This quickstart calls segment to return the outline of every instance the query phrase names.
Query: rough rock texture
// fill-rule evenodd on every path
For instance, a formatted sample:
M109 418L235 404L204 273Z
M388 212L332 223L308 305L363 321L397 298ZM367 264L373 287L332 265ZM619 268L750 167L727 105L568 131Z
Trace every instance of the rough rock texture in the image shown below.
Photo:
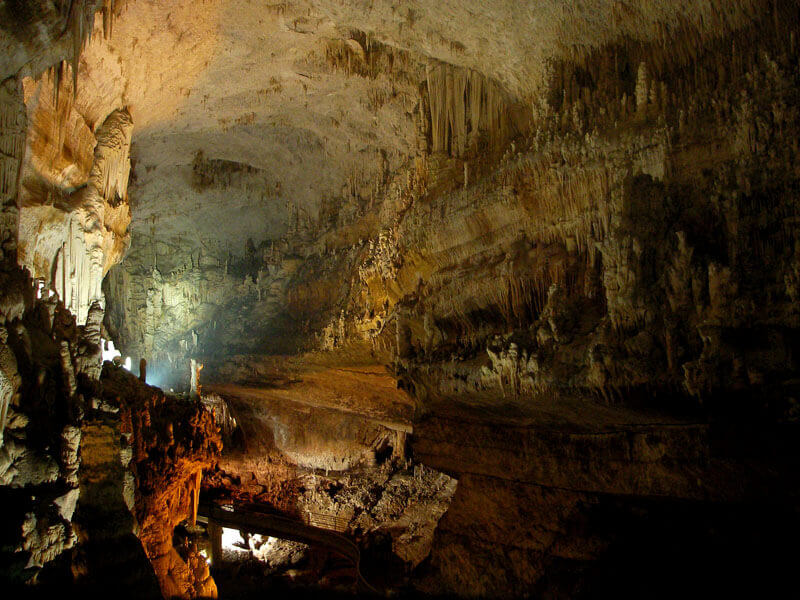
M21 239L21 216L28 217L21 208L23 164L47 164L49 169L56 168L49 150L55 143L36 144L36 135L47 135L38 126L56 120L33 112L22 78L23 73L38 74L65 56L65 48L72 47L75 66L85 39L84 21L91 21L100 3L31 3L25 6L2 3L4 53L0 70L0 246L0 476L0 489L6 509L2 533L3 581L8 585L61 578L68 569L71 552L78 539L73 521L80 492L81 426L87 403L96 390L100 358L99 333L102 311L97 293L79 294L65 302L46 291L16 260L28 247L51 238L60 246L69 240L54 223L71 210L97 214L97 194L82 193L72 199L72 206L51 206L49 215L40 219ZM126 157L130 141L130 126L120 138L112 124L99 135L105 140L90 161L91 179L96 185L109 178L118 183L128 173L111 164L109 150L114 145ZM69 273L72 285L98 291L102 272L95 273L93 284L79 273ZM83 247L72 253L68 265L73 268L93 258ZM66 146L59 147L74 150L77 163L86 156L92 157L93 145ZM86 228L96 228L97 218L85 222ZM81 313L79 323L71 310ZM52 274L49 269L44 275L48 282ZM67 277L60 269L62 281ZM63 74L63 68L52 72Z
M220 461L219 468L206 479L206 496L268 512L276 511L316 527L336 531L353 538L361 549L360 573L375 590L408 589L413 571L430 556L437 524L447 510L457 486L456 479L393 454L390 447L384 447L371 462L337 472L292 465L279 450L272 448L269 453L227 451ZM214 565L215 578L219 575L221 597L244 587L235 574L244 569L246 578L256 578L248 585L259 587L259 577L265 586L281 585L281 576L289 575L296 583L319 591L335 587L343 575L347 589L352 589L355 574L351 565L344 566L332 557L320 557L315 548L259 536L241 544L241 548ZM230 572L231 564L238 565L234 573ZM257 564L239 564L248 560Z
M2 243L3 261L7 261L10 257L15 256L17 239L18 220L17 187L21 161L24 150L24 141L27 123L24 110L22 91L18 81L14 78L10 77L3 81L0 87L0 131L2 135L0 143L0 209L2 216L0 227L0 243Z
M8 266L0 275L5 296L0 354L2 358L2 415L3 435L0 450L0 492L8 509L3 541L3 554L10 564L4 575L10 581L22 581L36 576L43 567L74 545L76 537L71 523L78 491L79 448L81 440L80 424L84 409L84 395L90 390L87 371L78 362L75 349L92 345L84 329L76 326L74 318L55 298L35 300L33 282L25 273Z
M60 114L55 114L47 100L52 98L51 87L41 83L27 85L37 89L26 91L30 122L27 159L23 164L21 177L18 256L20 264L44 282L44 288L56 292L82 324L85 320L89 306L95 301L102 300L101 283L109 268L121 259L129 243L130 212L127 201L127 188L130 165L129 153L133 124L127 109L112 111L93 135L75 109L69 113L77 122L68 135L61 130L65 127ZM73 157L93 146L93 157ZM52 156L59 151L66 156ZM62 93L61 102L68 102Z
M392 11L385 3L311 3L302 19L294 17L300 5L288 4L274 21L293 19L284 36L301 30L307 45L335 22L340 40L325 43L329 72L294 69L311 77L309 93L331 84L338 92L300 111L288 76L257 111L242 98L240 121L212 103L230 126L220 142L203 144L199 133L183 146L178 169L159 156L187 141L188 133L157 142L141 139L142 174L134 184L153 244L142 243L109 281L109 327L127 348L184 375L190 358L209 363L208 376L273 391L296 384L252 363L252 370L220 366L231 353L300 353L296 360L313 364L322 350L329 365L386 364L415 401L416 421L411 444L419 461L466 478L417 578L428 591L494 595L560 591L559 569L578 569L570 585L593 578L589 563L602 564L633 539L637 513L657 519L684 502L697 503L686 519L695 525L706 510L752 518L747 506L775 501L779 513L797 497L796 449L790 441L797 415L797 172L798 11L791 2L728 2L724 10L708 3L590 2L579 6L415 2ZM283 119L295 126L324 114L348 126L322 144L330 159L303 153L315 144L299 144L295 154L304 166L319 165L307 188L298 188L294 160L274 168L269 150L254 158L246 135L266 128L275 101L284 101ZM404 114L392 100L379 108L373 147L382 148L384 124L405 123L391 145L359 180L339 165L363 148L356 107L343 120L329 103L377 98L360 86L390 80L409 108ZM550 513L588 523L608 509L626 533L620 547L606 529L567 530L555 549L546 531L567 527ZM179 210L194 210L193 229L174 230L181 217L159 227L154 200L165 196L193 198ZM236 218L231 205L214 202L220 189L252 207L237 239L228 235ZM481 531L458 531L484 505L486 522L499 521L490 546ZM203 122L191 100L207 89L205 81L196 85L172 125ZM530 541L516 543L501 509L530 523ZM371 71L371 48L404 67ZM231 43L222 54L231 59L249 43ZM295 62L310 46L286 44ZM251 231L262 209L274 219ZM491 568L501 551L513 567ZM293 198L285 214L274 196ZM338 176L345 193L324 186ZM217 206L225 206L225 219L213 218Z
M577 9L545 3L530 8L495 2L491 7L454 3L433 8L417 1L400 9L383 2L367 5L320 2L261 6L256 3L206 2L201 12L190 3L176 1L157 5L129 2L108 46L87 48L87 67L130 107L137 124L134 230L141 236L111 294L120 313L112 320L129 355L173 363L195 331L208 351L226 351L240 335L235 323L259 322L261 342L289 336L310 317L302 310L290 313L290 325L285 324L284 280L295 272L287 257L319 255L390 237L396 211L404 211L407 193L422 193L414 174L429 149L461 156L469 145L473 157L506 143L510 135L529 130L550 78L558 75L558 60L578 54L583 61L589 49L631 35L635 41L655 37L659 47L671 43L682 49L681 64L701 51L708 32L718 35L747 23L759 3L739 2L722 12L700 2L654 7L643 1L623 6L597 1ZM326 309L342 302L353 263L364 259L351 251L343 258L310 266L316 276L332 270L332 288L313 292L327 298ZM476 165L445 164L444 179L477 178ZM237 259L246 258L250 247L259 255L251 268L226 278ZM269 60L257 61L260 52L269 52ZM316 177L306 177L311 164ZM264 248L272 255L261 261ZM166 30L152 25L167 22Z
M786 562L778 548L787 543L798 525L792 514L798 497L796 428L789 426L758 427L727 423L697 423L631 422L636 415L627 409L594 414L592 421L569 425L549 423L545 414L518 415L511 424L506 416L483 414L464 417L468 409L448 408L416 425L414 451L416 460L458 476L459 483L453 501L436 532L429 572L420 577L424 591L484 596L570 593L577 596L595 593L598 587L610 585L602 571L619 572L622 579L611 587L626 596L646 593L662 569L682 569L659 594L667 595L699 576L703 590L762 585L759 577L744 576L737 584L718 581L732 564L749 563L754 573L769 573L771 585L787 581ZM633 566L638 553L657 555L659 563L639 573ZM786 524L781 528L750 528L765 514ZM702 575L696 574L689 557L708 553ZM763 548L758 556L751 554L753 544ZM691 555L682 555L686 546L692 546Z
M405 436L412 431L411 420L414 410L411 398L402 390L397 389L395 380L384 368L367 365L341 365L335 368L309 361L297 362L282 356L258 363L254 357L238 357L221 365L211 365L203 370L204 390L218 394L225 402L235 420L247 460L257 462L275 451L296 465L308 469L343 471L365 463L374 463L375 455L387 448L397 456L405 455ZM240 369L231 369L232 363L249 368L249 380L230 373L241 373ZM243 385L224 384L225 379L241 381Z
M399 583L391 579L407 575L429 556L435 528L440 518L448 509L457 484L455 479L420 465L405 470L388 462L382 469L362 474L348 475L331 480L316 477L304 479L306 490L300 498L301 510L320 515L334 515L348 523L348 529L363 540L365 564L362 570L377 584L376 577L385 585ZM391 553L384 549L378 554L374 549L388 534ZM399 569L399 573L380 573L381 569Z
M114 0L57 0L53 2L38 0L22 3L6 0L0 6L0 14L4 25L0 46L2 53L0 72L5 77L18 74L38 74L51 67L58 61L69 59L74 67L78 65L83 47L91 34L96 12L102 8L106 33L110 32L114 13Z
M124 252L129 189L134 243L126 259L106 280L107 329L135 359L145 358L151 382L187 387L189 364L206 364L206 382L227 387L244 433L280 456L273 465L257 453L241 456L239 486L278 499L295 493L293 465L350 467L383 431L355 422L382 406L393 378L414 409L411 447L417 460L461 479L452 504L432 538L430 557L411 570L411 584L424 591L465 595L575 595L613 589L614 574L639 596L653 591L640 582L669 580L665 596L698 574L711 579L771 564L766 581L778 581L789 572L778 549L796 530L800 270L798 6L790 0L514 2L305 0L281 3L129 0L109 40L82 43L120 10L106 2L106 21L89 22L96 3L0 3L2 27L0 167L4 255L13 263L18 226L21 259L84 320L104 270ZM31 330L32 284L13 268L2 296L3 325L18 348L46 346L47 364L75 394L72 337L58 333L40 344ZM74 477L74 432L55 428L64 449L24 471L36 484ZM1 355L3 407L33 382L17 350ZM169 573L167 535L189 497L175 493L176 513L164 512L152 554ZM87 203L83 247L66 230L69 201ZM388 367L376 394L356 393L347 383ZM136 121L130 186L124 183L126 168L127 115ZM25 520L28 539L43 540L50 521ZM693 563L710 554L708 570L683 568L681 541ZM165 589L191 593L182 569ZM361 415L327 419L331 404ZM81 282L69 294L63 277L74 269ZM760 515L770 515L769 528L751 526ZM285 400L313 405L306 414Z
M202 472L213 465L222 448L221 438L211 413L195 402L180 403L167 398L160 390L143 383L135 376L108 363L104 366L102 395L106 403L120 409L120 432L124 438L130 467L134 477L132 508L138 522L138 536L153 567L164 598L216 597L216 587L208 572L189 568L173 546L173 529L179 522L196 519Z
M128 247L130 215L127 193L133 120L122 104L108 105L109 98L98 98L96 88L78 93L78 68L99 9L98 28L110 34L115 8L113 0L102 2L1 2L0 84L0 493L4 510L0 541L3 586L9 594L34 593L29 584L40 583L42 593L63 592L63 585L72 584L75 592L94 594L116 588L121 597L157 597L160 584L136 534L140 523L156 512L146 480L148 471L160 471L159 494L185 485L183 474L159 465L131 463L133 456L121 433L118 396L135 397L131 381L120 391L108 375L101 382L103 304L101 281L112 264L119 261ZM208 444L219 441L210 413L162 407L159 417L166 412L179 421L186 415L190 440L178 429L176 452L200 469L209 462ZM211 594L214 582L193 572L191 596ZM150 430L135 432L149 437L139 446L152 449ZM198 476L193 474L194 489L199 487ZM131 400L137 415L143 409Z
M149 132L137 144L143 156L138 164L153 162L134 183L141 202L139 227L150 228L106 289L112 302L108 329L117 332L128 354L145 356L157 372L184 372L189 357L247 351L285 352L313 346L331 348L360 337L404 360L413 354L423 363L414 378L432 393L492 392L534 394L555 386L595 390L601 397L637 392L649 384L676 386L697 397L712 395L723 370L731 368L744 386L766 381L781 360L760 359L756 348L744 358L723 330L754 324L752 313L769 300L773 312L758 333L769 349L791 345L791 257L761 245L757 236L787 236L780 248L793 248L789 191L794 174L782 167L792 163L794 71L791 18L775 19L788 5L767 3L761 13L752 3L712 16L705 9L682 5L683 27L667 26L675 16L631 6L629 18L615 17L622 32L637 22L640 36L627 42L604 39L611 32L585 30L592 48L573 57L563 36L538 78L536 97L514 96L518 84L506 88L460 65L431 64L402 74L373 67L394 83L411 80L419 123L411 138L416 150L384 165L378 178L360 192L355 179L342 198L319 192L321 205L298 204L282 217L283 223L227 236L232 224L254 225L254 218L236 219L229 202L221 204L207 193L222 189L230 198L257 200L253 195L271 187L258 180L290 171L211 156L198 142L185 167L193 174L170 171L203 210L225 206L224 220L212 217L213 231L199 229L210 220L196 210L192 219L172 218L163 227L148 215L147 199L170 196L157 187L154 174L167 167L158 154L148 158ZM321 77L348 88L372 77L372 63ZM454 375L426 382L425 365L458 353L460 361L442 365ZM772 286L754 282L748 273L754 261L773 264ZM781 207L761 222L758 194L774 197ZM361 41L350 37L329 59L350 56ZM226 143L243 143L239 127L226 132ZM583 13L563 31L585 28ZM639 38L644 31L660 31L658 42ZM475 360L459 367L466 344ZM180 222L198 228L171 233ZM277 217L272 201L258 204ZM158 204L164 219L173 203ZM300 197L286 182L280 192ZM458 21L445 9L439 19ZM288 90L276 91L276 97L293 97ZM197 26L190 18L175 27Z
M160 591L158 579L136 534L139 529L134 510L136 484L130 466L132 454L121 433L119 414L98 411L87 418L82 427L80 490L79 503L74 520L78 530L79 544L72 558L71 569L76 586L94 594L101 594L109 588L117 587L130 597L158 597Z

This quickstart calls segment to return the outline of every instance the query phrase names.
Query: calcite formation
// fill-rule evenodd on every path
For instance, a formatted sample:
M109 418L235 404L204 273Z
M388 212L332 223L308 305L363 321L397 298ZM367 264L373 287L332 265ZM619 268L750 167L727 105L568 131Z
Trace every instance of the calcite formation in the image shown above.
M798 111L800 10L792 0L586 0L582 2L370 1L239 2L235 1L6 2L0 8L0 493L11 505L2 551L11 579L54 581L67 569L85 586L105 572L101 550L114 540L129 549L139 582L168 596L193 597L217 593L208 566L194 550L172 548L174 527L195 517L199 493L270 507L293 519L329 518L356 539L382 586L409 592L471 596L580 596L589 590L648 596L653 582L669 579L676 592L698 574L710 581L751 562L758 581L787 579L784 556L776 549L800 528L796 514L800 268ZM100 361L102 339L110 339L142 369L141 379ZM306 569L322 581L325 561L309 550ZM90 515L105 497L109 502L108 529ZM193 397L181 404L148 383ZM706 570L686 567L681 547L695 564L710 555ZM266 557L268 543L259 538L251 552ZM753 524L766 513L776 522L761 530Z
M95 591L128 581L130 593L149 595L158 590L154 569L135 534L154 508L141 481L147 472L119 443L121 428L118 396L107 399L115 387L108 375L105 393L101 382L103 299L100 283L111 265L119 261L128 247L130 215L127 192L133 124L129 111L121 106L100 116L78 96L78 74L81 55L92 32L100 3L56 3L1 4L4 28L0 104L0 196L2 201L0 271L0 486L5 512L2 542L2 581L13 594L20 584L58 585L70 571L79 590ZM196 466L189 477L199 487L197 474L210 460L204 445L219 439L210 414L201 412L187 418L201 433L194 449L178 429L177 447L182 458ZM166 483L159 492L186 485L181 473L158 466ZM191 596L210 594L214 588L207 574L191 587ZM113 2L105 2L101 22L108 35L115 10ZM124 398L136 398L136 389L127 389ZM131 400L135 412L144 409ZM180 408L173 418L181 421Z
M159 389L148 386L126 371L106 364L102 379L104 401L120 410L120 432L126 440L130 459L129 466L134 476L135 490L132 507L139 526L138 535L158 579L162 594L166 598L216 597L216 586L210 576L204 560L190 568L173 547L173 528L182 521L196 520L202 472L213 465L222 448L221 438L212 414L199 403L178 404L167 399Z
M128 247L130 215L127 199L127 187L130 164L129 154L133 124L127 109L114 110L93 135L83 122L78 130L87 138L70 140L81 146L94 144L94 155L87 173L74 172L80 165L69 163L57 173L48 173L39 161L44 161L52 167L54 159L39 155L48 149L49 132L34 128L27 144L32 148L30 163L23 164L18 259L34 276L42 280L46 289L56 292L80 322L84 322L90 305L96 301L103 301L101 283L110 266L119 261ZM46 107L39 106L31 116L32 121L60 124ZM41 93L47 94L46 86L40 84L37 96L42 101ZM57 136L64 150L66 141Z

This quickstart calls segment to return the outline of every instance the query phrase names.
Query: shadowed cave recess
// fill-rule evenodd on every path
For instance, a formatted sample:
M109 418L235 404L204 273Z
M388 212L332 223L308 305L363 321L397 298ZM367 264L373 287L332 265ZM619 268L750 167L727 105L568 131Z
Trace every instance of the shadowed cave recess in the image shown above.
M800 504L800 7L794 0L540 0L528 2L460 0L0 0L0 586L4 597L222 598L308 597L588 598L767 597L796 588Z

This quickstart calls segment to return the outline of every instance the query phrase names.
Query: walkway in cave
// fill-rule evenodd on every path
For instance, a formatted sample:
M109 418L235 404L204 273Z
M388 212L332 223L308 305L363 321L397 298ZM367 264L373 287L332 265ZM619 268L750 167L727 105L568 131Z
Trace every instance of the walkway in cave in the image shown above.
M215 560L222 555L220 536L222 527L266 535L322 548L345 558L353 565L359 593L376 594L380 593L364 579L360 569L361 554L358 545L348 537L333 529L315 526L283 515L265 512L254 507L238 505L227 510L214 504L201 503L198 510L198 521L207 523L212 543L212 552Z

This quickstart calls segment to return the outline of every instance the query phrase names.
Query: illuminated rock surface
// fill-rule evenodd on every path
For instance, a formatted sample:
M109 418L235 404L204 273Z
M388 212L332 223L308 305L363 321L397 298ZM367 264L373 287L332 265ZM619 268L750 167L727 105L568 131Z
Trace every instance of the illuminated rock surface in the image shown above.
M205 560L206 534L191 526L198 498L266 508L308 525L333 528L359 544L363 577L383 590L465 596L673 596L687 589L714 594L775 586L789 579L790 557L780 549L797 537L800 310L800 70L800 9L790 0L607 0L518 2L169 0L0 2L0 500L4 508L0 539L3 582L100 590L116 586L135 596L236 597L262 588L354 589L354 571L322 548L260 537L242 541L240 566ZM146 360L148 384L102 360L102 341L111 339L133 365Z

